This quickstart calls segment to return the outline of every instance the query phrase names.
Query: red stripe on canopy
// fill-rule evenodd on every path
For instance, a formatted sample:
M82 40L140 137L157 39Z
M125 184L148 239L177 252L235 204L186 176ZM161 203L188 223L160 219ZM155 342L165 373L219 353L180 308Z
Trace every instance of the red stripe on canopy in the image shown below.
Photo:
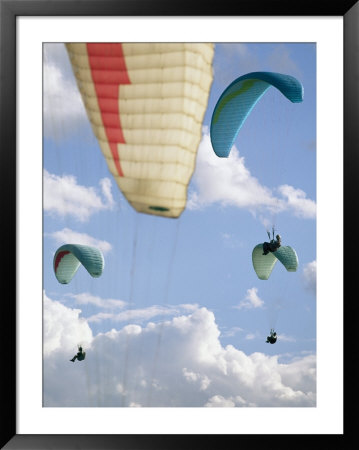
M56 256L54 265L55 267L55 271L56 273L59 264L62 259L65 255L70 253L70 251L60 251Z
M120 119L119 102L119 92L121 84L130 84L128 73L121 43L87 43L87 50L91 72L97 96L102 119L108 141L117 171L119 176L123 176L123 172L120 163L117 144L125 142Z

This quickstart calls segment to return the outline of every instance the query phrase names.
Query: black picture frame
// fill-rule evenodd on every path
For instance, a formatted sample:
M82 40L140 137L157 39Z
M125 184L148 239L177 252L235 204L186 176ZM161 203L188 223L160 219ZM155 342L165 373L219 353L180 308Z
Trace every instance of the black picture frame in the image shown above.
M0 177L3 211L1 225L3 239L2 244L1 271L3 284L1 342L1 435L0 442L1 448L12 449L158 449L194 448L204 444L206 439L211 446L219 448L230 445L263 445L277 448L287 448L288 444L309 445L323 444L324 438L326 448L350 448L356 415L350 412L353 405L354 378L358 374L355 353L350 346L354 336L357 302L353 284L355 277L355 265L350 264L350 255L357 230L355 186L358 178L359 104L359 1L328 2L303 0L299 2L261 0L208 2L168 0L0 0ZM344 361L344 433L340 435L173 435L166 434L136 435L20 435L16 433L16 300L17 286L16 263L17 235L16 154L16 19L20 16L325 16L342 16L344 21L344 207L345 211L343 244L334 237L336 247L343 245L347 269L344 273L344 292L347 296L344 311Z

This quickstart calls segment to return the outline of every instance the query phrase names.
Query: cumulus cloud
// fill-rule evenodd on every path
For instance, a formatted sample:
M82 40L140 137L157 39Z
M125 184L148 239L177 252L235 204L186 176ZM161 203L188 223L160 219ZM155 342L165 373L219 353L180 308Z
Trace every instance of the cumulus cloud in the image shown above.
M105 254L109 252L112 248L111 244L106 241L97 239L85 233L81 233L77 232L66 227L61 230L54 232L50 233L46 233L45 236L49 237L55 240L56 244L59 246L65 244L76 244L87 245L95 247L100 249Z
M225 206L232 206L248 210L253 214L261 216L267 212L274 213L285 211L291 211L297 216L304 218L315 218L316 212L316 205L314 201L307 198L305 192L288 185L279 186L276 190L280 196L275 195L274 191L263 185L252 175L245 165L245 158L239 154L238 149L234 146L231 151L228 158L218 158L212 148L208 128L204 127L204 131L197 155L196 168L193 178L196 189L190 193L187 208L192 210L202 209L215 203Z
M247 404L246 405L246 401L240 396L231 396L227 398L222 397L224 396L218 395L214 395L216 396L211 397L207 403L204 405L207 407L225 407L246 406L257 406L251 403Z
M305 264L303 270L304 283L306 288L310 291L316 294L316 271L317 265L316 261L312 261L312 262Z
M253 210L261 206L265 206L274 210L283 206L278 205L278 200L274 198L271 192L268 188L262 186L256 178L252 176L246 167L244 157L240 156L238 151L234 146L228 158L218 158L213 151L208 131L205 127L205 131L198 150L196 166L194 178L198 191L192 192L187 205L188 209L197 209L218 202L226 206L230 205Z
M259 308L263 307L264 303L264 301L259 298L258 293L258 288L254 287L247 290L247 294L245 298L241 301L240 301L239 305L235 306L236 309L246 309Z
M62 68L63 76L68 79L72 73L72 70L69 58L64 43L45 43L43 47L43 52L44 62L47 64L57 65Z
M87 324L79 319L78 311L64 306L45 297L44 308L44 406L145 406L184 407L203 406L260 407L270 406L293 407L303 406L312 407L316 405L316 359L314 355L299 357L284 364L278 362L278 356L271 356L258 352L248 355L231 345L223 347L219 340L220 333L213 313L204 307L197 307L192 311L155 324L150 322L143 326L132 324L93 336ZM74 347L81 338L86 352L86 360L72 364L68 361L73 355Z
M210 380L206 375L202 375L199 373L192 372L188 370L185 368L183 368L182 373L186 380L190 382L197 383L198 383L200 391L201 390L206 390L210 384Z
M316 375L316 364L314 355L309 355L299 358L294 358L290 364L279 364L278 371L283 383L290 385L295 385L299 390L306 389L308 386L307 382L311 383L315 379Z
M93 339L92 332L90 328L84 319L80 317L81 310L68 308L59 302L51 300L44 292L43 301L44 304L43 329L44 336L43 343L44 358L59 351L71 353L77 349L77 344L81 344L85 346L89 345Z
M111 208L114 207L115 203L112 194L112 184L110 179L108 178L104 178L100 180L100 184L102 192L106 200L106 203L110 209Z
M87 221L91 215L99 211L104 210L112 209L114 205L114 201L111 192L111 183L110 179L106 178L100 181L101 191L106 200L104 202L98 194L97 189L90 187L86 187L78 184L76 177L71 175L67 175L59 176L54 174L50 174L47 170L44 170L44 191L43 208L47 213L64 217L69 215L81 222Z
M281 185L278 189L282 196L286 198L287 202L287 208L293 210L294 214L299 217L306 218L316 218L316 204L313 200L306 198L306 193L300 189L295 189L294 187L287 185Z
M45 44L44 50L43 89L43 103L44 133L45 137L57 139L63 138L66 133L77 132L78 134L79 127L89 124L88 120L81 96L76 84L64 44Z

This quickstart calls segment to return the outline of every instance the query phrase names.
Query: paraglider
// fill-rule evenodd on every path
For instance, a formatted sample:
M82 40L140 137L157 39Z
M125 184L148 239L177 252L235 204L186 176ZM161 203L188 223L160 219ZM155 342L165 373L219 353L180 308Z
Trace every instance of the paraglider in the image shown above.
M270 332L270 336L267 336L266 344L267 343L269 343L274 344L277 340L277 335L275 331L273 330L275 329L271 329Z
M202 134L202 125L213 77L212 64L214 45L210 43L67 43L66 47L89 120L109 168L124 196L136 211L173 218L179 217L187 204L187 188L194 170L197 151Z
M211 120L210 131L211 140L213 149L217 156L222 157L228 157L235 140L243 124L256 104L268 89L272 86L276 88L289 100L294 103L303 102L303 85L295 78L288 75L272 72L253 72L244 75L233 81L222 93L214 109Z
M296 272L298 265L298 257L296 252L291 246L281 246L281 238L278 234L274 240L274 229L273 232L273 238L270 243L267 242L256 245L252 252L252 259L253 267L259 279L264 280L268 279L278 259L283 264L287 271L292 272Z
M101 251L97 248L85 245L75 244L65 244L58 248L54 255L53 264L54 272L57 279L61 284L67 284L71 281L81 264L88 272L94 278L100 277L103 271L104 265L104 259Z
M302 102L304 90L302 84L292 76L274 72L251 72L236 79L223 91L214 109L211 120L210 133L213 149L218 157L228 157L235 140L243 124L258 101L270 87L275 87L289 100L294 103ZM253 249L252 256L253 267L259 279L267 280L271 273L276 262L280 260L287 270L294 273L297 269L298 259L295 250L288 246L281 246L281 239L278 234L275 240L273 231L273 239L269 242L259 244Z
M78 346L78 351L76 355L71 359L70 360L70 361L75 362L76 358L79 361L81 361L85 359L86 354L87 353L83 351L82 346Z

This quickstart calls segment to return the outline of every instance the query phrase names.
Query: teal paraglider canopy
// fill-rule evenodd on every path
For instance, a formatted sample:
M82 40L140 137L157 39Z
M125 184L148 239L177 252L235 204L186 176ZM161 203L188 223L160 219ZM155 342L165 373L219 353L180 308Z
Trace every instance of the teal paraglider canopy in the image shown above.
M265 255L263 253L263 245L262 243L255 246L252 252L252 257L253 267L259 279L263 280L267 280L272 272L275 265L278 260L283 264L287 271L292 272L296 272L298 265L298 257L296 251L292 247L288 246L282 246L275 251L269 253Z
M228 157L235 140L244 122L256 104L267 90L272 86L276 88L289 100L294 103L298 103L303 101L304 90L302 85L297 79L292 76L273 72L251 72L240 77L233 81L222 93L214 109L211 120L210 131L211 140L214 151L218 157Z
M104 259L101 251L97 248L85 245L75 244L66 244L58 248L54 256L53 265L56 278L62 284L68 284L72 279L81 264L82 264L91 276L96 278L101 276L104 266Z

